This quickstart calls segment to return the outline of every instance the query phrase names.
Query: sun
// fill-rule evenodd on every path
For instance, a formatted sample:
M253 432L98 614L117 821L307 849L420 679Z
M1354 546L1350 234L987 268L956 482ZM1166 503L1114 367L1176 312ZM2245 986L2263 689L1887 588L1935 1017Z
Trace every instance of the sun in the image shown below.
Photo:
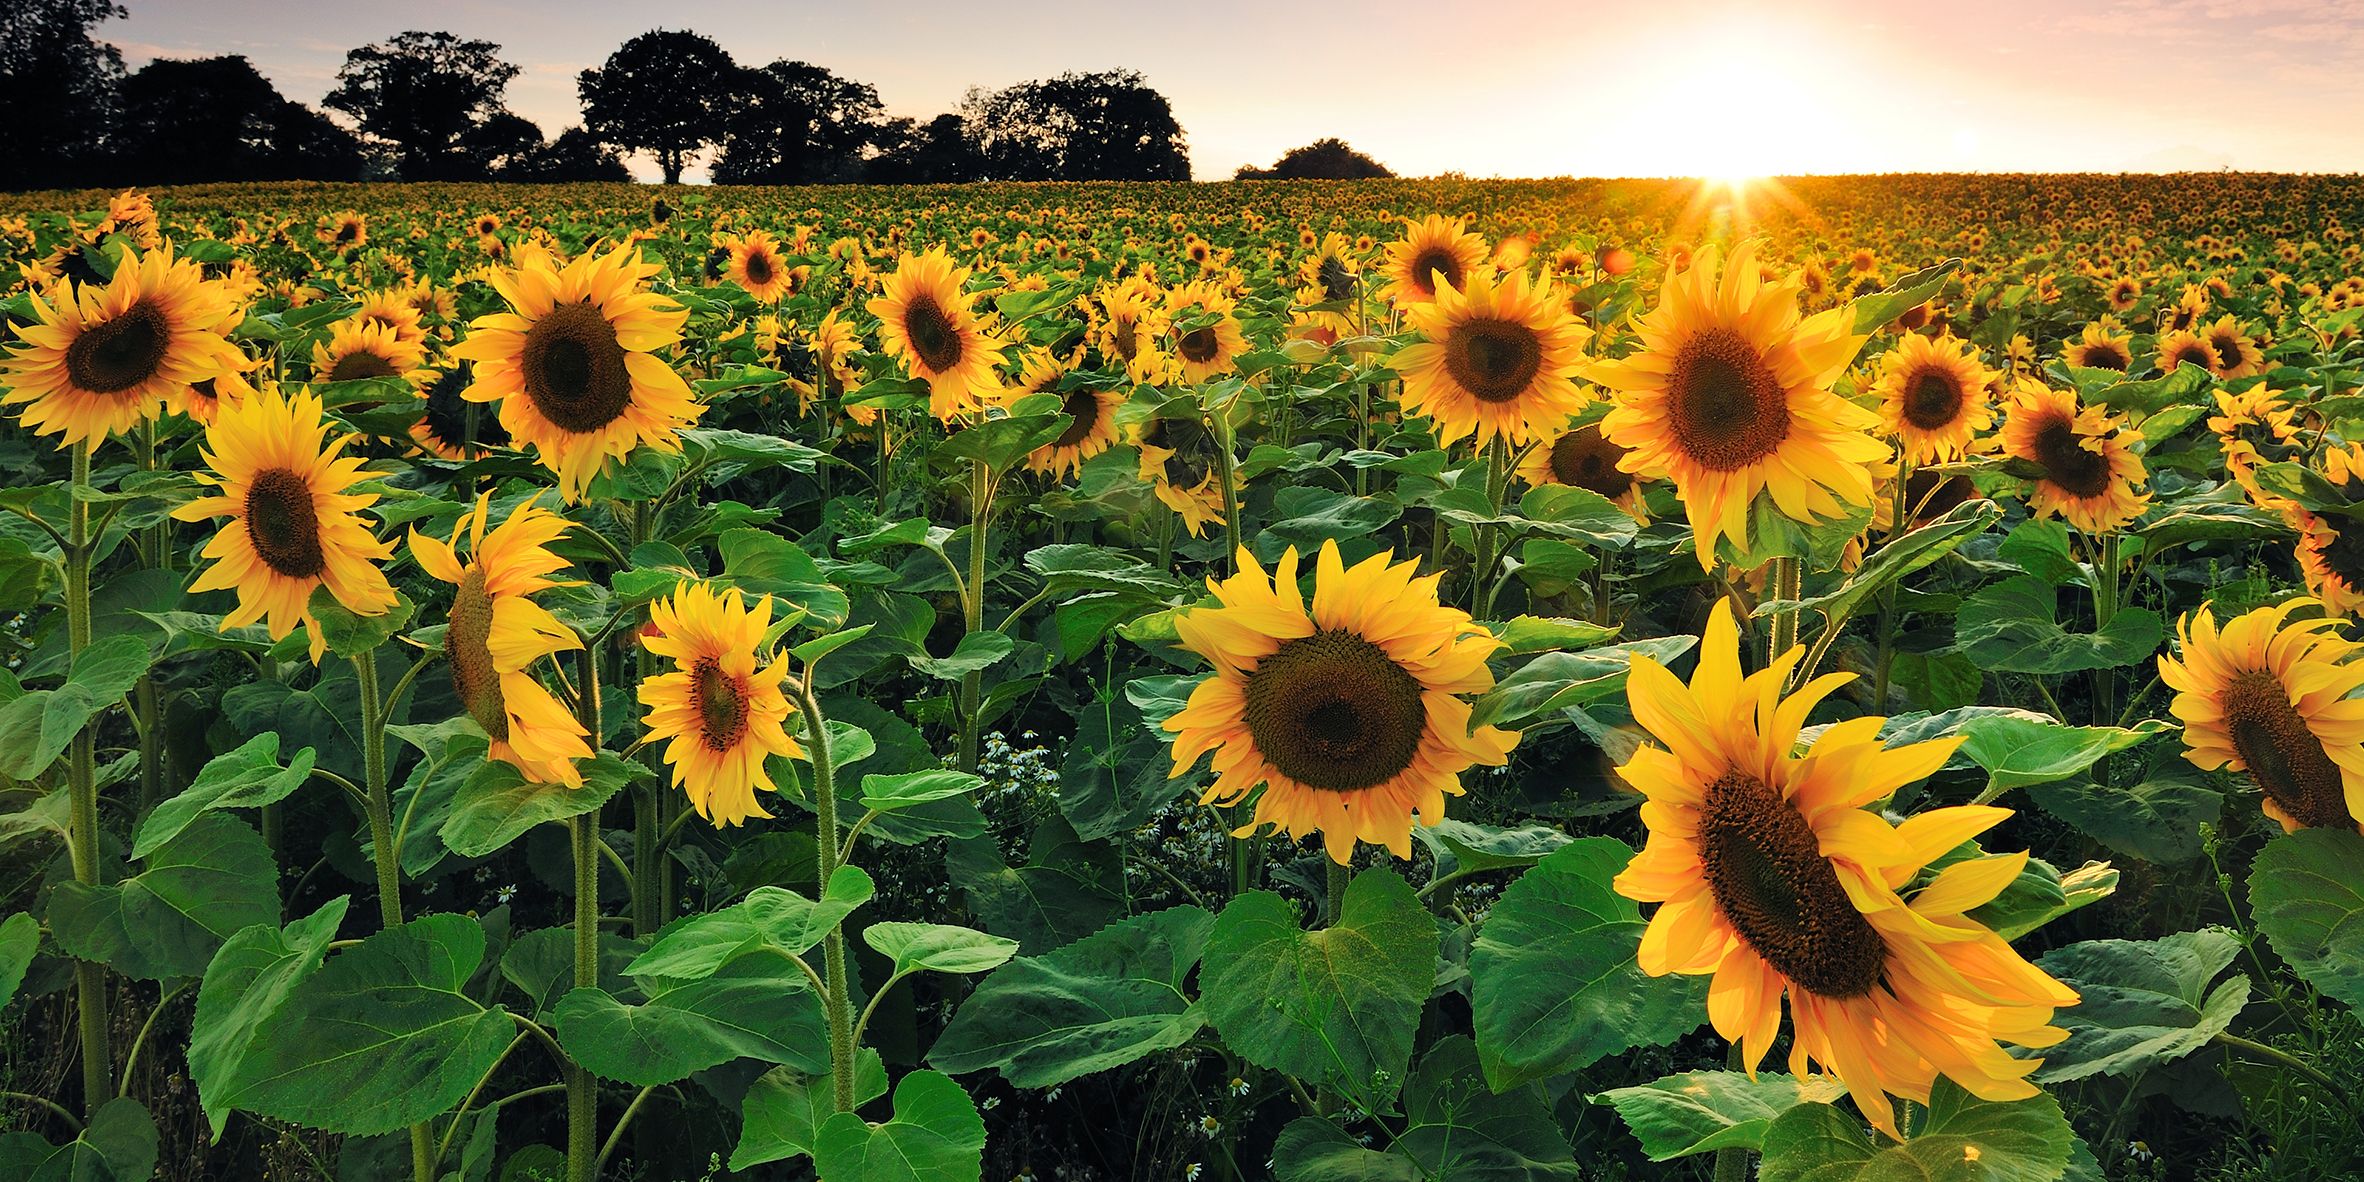
M1737 205L1762 177L1839 170L1839 162L1855 146L1847 99L1813 71L1780 68L1780 63L1824 60L1830 47L1809 43L1797 28L1740 18L1703 37L1688 30L1655 57L1648 115L1639 122L1648 134L1631 138L1632 166L1637 173L1702 179L1721 197Z

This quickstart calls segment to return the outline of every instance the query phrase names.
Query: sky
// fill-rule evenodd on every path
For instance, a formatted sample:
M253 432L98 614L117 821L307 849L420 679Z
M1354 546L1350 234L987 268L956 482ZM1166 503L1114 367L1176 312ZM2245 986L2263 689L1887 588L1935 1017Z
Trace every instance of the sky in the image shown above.
M575 76L657 21L711 36L745 66L795 58L874 85L889 113L924 119L956 107L968 86L998 87L1072 70L1135 69L1172 101L1199 179L1218 179L1323 136L1340 136L1402 175L1541 176L1751 175L1896 171L2364 170L2364 0L1763 0L1322 2L1238 0L1103 5L1035 0L905 0L899 3L714 0L662 5L640 0L121 0L130 16L97 27L134 68L153 58L243 53L289 97L314 104L331 89L347 49L415 28L493 41L521 68L507 102L552 135L581 121Z

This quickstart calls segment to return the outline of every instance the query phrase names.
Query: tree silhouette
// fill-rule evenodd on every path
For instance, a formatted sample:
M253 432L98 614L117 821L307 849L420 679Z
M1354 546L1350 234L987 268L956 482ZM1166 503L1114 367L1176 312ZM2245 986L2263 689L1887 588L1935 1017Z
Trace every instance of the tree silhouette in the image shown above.
M101 161L103 135L114 122L116 88L124 73L120 51L91 38L92 26L127 13L110 0L8 0L0 5L0 188L55 187L87 182Z
M631 181L631 174L615 151L601 143L583 127L565 129L556 139L508 163L501 174L501 180L531 182Z
M499 45L481 40L463 40L450 33L409 31L392 39L348 51L337 88L324 101L325 106L353 117L363 134L393 146L399 175L405 180L469 178L479 172L460 141L479 125L504 111L501 96L520 68L499 58Z
M111 142L112 172L122 183L171 184L226 180L356 180L361 173L361 148L354 136L315 111L286 99L241 55L188 60L157 59L130 75L120 86L121 121Z
M1052 79L1022 83L997 92L970 91L961 111L992 178L1024 180L1187 180L1190 172L1186 140L1166 97L1147 86L1138 71L1117 70L1086 74L1070 72Z
M731 107L739 71L727 52L710 39L691 32L657 30L634 37L608 57L603 67L582 71L578 86L588 130L603 142L629 151L644 150L655 156L667 184L678 183L685 166L701 150L722 141L724 117Z
M740 73L736 112L729 117L722 152L713 170L717 183L806 183L847 178L854 170L879 129L883 110L874 88L808 63L784 60Z
M954 183L979 179L984 175L984 164L962 116L946 112L922 125L909 118L894 118L881 126L873 138L878 152L866 162L861 176L868 182L896 184L925 183Z
M1335 137L1327 137L1285 153L1270 170L1260 170L1244 165L1235 172L1235 179L1309 179L1342 180L1388 178L1394 175L1387 167Z

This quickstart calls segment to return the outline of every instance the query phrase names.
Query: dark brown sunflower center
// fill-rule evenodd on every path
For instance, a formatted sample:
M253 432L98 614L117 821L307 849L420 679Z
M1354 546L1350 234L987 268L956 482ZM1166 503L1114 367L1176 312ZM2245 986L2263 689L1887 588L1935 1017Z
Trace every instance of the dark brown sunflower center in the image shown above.
M339 359L327 376L328 381L343 381L392 376L397 373L395 367L385 358L367 350L356 350Z
M1685 456L1711 470L1728 471L1743 468L1776 451L1789 434L1791 418L1784 389L1757 349L1732 328L1716 327L1691 335L1678 352L1668 378L1670 427Z
M2217 352L2220 362L2228 366L2239 363L2240 340L2232 337L2219 336L2211 338L2208 342L2209 346Z
M1446 284L1458 289L1465 283L1465 275L1460 259L1450 251L1432 247L1415 256L1411 269L1415 288L1431 294Z
M1309 787L1337 792L1358 791L1387 781L1412 765L1428 721L1420 683L1376 644L1350 632L1327 630L1287 642L1257 665L1246 681L1244 721L1260 755L1277 771Z
M2085 346L2079 363L2084 367L2108 369L2123 372L2130 367L2132 359L2126 348L2115 341L2102 341Z
M1823 997L1844 998L1865 995L1879 983L1886 958L1886 944L1851 902L1807 821L1771 788L1735 770L1709 786L1701 810L1698 838L1702 867L1719 911L1758 955L1796 985Z
M1128 362L1134 358L1138 350L1137 328L1135 322L1128 317L1116 319L1110 327L1110 338L1115 350L1120 357Z
M2037 434L2035 444L2036 461L2046 469L2046 479L2071 495L2082 498L2100 496L2110 488L2110 465L2107 456L2083 446L2084 440L2065 419L2057 419L2042 428Z
M922 294L913 298L905 310L904 327L914 353L930 371L938 373L948 372L960 363L964 355L963 341L951 318L931 295Z
M1181 337L1178 347L1183 357L1194 364L1203 364L1214 360L1218 354L1220 346L1216 331L1211 327L1203 327L1188 332Z
M317 512L309 483L299 474L287 468L272 468L257 474L250 480L245 502L245 520L252 546L263 562L278 574L293 578L310 578L320 575L326 565Z
M2179 344L2168 353L2161 367L2170 373L2184 364L2191 364L2206 368L2213 368L2215 360L2204 341L2190 340Z
M1957 420L1964 402L1964 391L1959 380L1951 372L1934 369L1923 369L1907 381L1903 412L1904 420L1922 430L1937 430L1950 426Z
M749 283L758 286L768 284L774 278L775 270L768 256L760 252L749 254L746 261L745 270Z
M494 620L493 602L487 590L483 570L470 567L457 587L445 640L454 692L470 715L492 740L506 741L510 732L498 671L489 646Z
M2300 826L2351 828L2356 824L2347 811L2341 772L2291 702L2280 680L2269 671L2255 670L2234 676L2222 692L2221 703L2230 736L2252 782Z
M335 234L335 241L342 243L348 243L354 240L360 233L361 227L360 223L348 221L340 224Z
M1486 403L1511 402L1525 393L1541 370L1543 357L1541 337L1527 325L1501 319L1483 318L1469 321L1454 329L1443 345L1443 362L1450 377L1472 396Z
M613 326L595 305L587 301L556 306L537 320L525 336L520 367L525 391L534 408L546 419L563 430L579 434L594 432L617 420L630 404L632 385L623 349Z
M1100 413L1100 404L1095 392L1079 389L1068 394L1062 404L1062 413L1071 416L1071 422L1051 444L1055 447L1074 447L1087 439L1098 424Z
M136 386L158 373L168 353L171 337L171 323L153 301L143 299L110 320L85 328L68 347L65 359L69 378L77 388L99 394L114 394Z
M739 679L723 672L715 658L705 657L696 662L691 674L692 686L702 723L702 739L709 748L716 751L726 751L735 746L747 731L749 712L744 689Z
M1611 499L1623 496L1634 485L1634 477L1618 468L1626 450L1604 438L1595 426L1563 434L1552 446L1549 463L1554 478L1564 484L1587 489Z

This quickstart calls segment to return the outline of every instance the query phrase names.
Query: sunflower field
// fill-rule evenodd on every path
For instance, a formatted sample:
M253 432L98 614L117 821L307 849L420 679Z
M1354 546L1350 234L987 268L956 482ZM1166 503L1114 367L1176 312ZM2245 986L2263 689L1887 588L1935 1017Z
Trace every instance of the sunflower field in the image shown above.
M0 1179L368 1182L1748 1179L1813 1182L2364 1178L2364 630L2364 179L2215 175L754 188L265 184L0 196Z

